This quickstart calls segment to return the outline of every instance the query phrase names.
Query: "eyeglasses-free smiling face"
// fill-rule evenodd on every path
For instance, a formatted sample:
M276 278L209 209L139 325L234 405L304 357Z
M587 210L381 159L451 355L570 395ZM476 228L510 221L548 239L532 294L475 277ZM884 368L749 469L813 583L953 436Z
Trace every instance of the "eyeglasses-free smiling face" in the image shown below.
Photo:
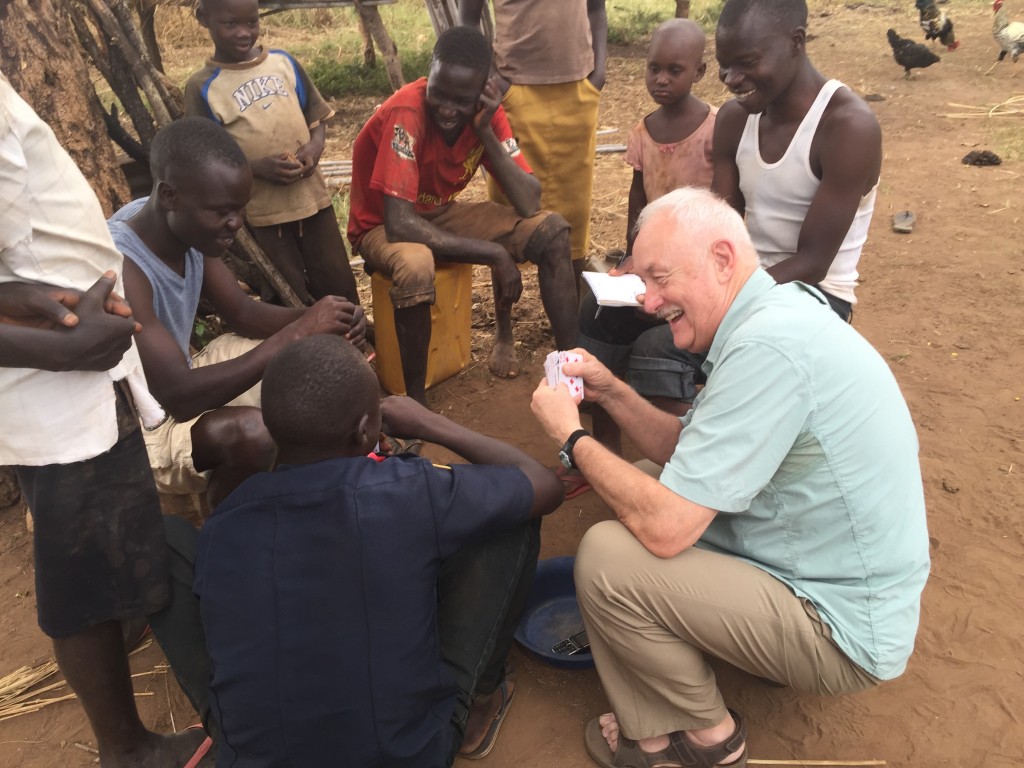
M172 193L168 204L168 224L172 232L182 243L195 248L208 257L220 257L229 248L244 222L244 210L251 194L252 176L248 165L236 166L221 162L214 162L199 169L176 175L168 180Z
M764 17L756 11L751 11L733 25L716 33L716 56L719 66L719 78L743 107L751 114L762 112L785 91L796 75L800 65L805 36L804 27L789 29Z
M238 63L254 59L259 53L255 46L260 34L259 8L257 0L205 0L197 10L196 15L201 25L208 29L215 46L214 60L231 63Z
M671 330L675 347L695 352L704 352L709 349L726 310L730 299L724 286L716 277L713 259L703 246L696 247L681 234L669 215L661 214L647 221L637 236L633 248L634 270L645 283L644 310L666 320Z
M431 119L440 130L447 144L453 144L478 111L480 97L485 85L488 73L477 71L469 67L445 63L436 60L432 63L428 79L426 93L426 106Z

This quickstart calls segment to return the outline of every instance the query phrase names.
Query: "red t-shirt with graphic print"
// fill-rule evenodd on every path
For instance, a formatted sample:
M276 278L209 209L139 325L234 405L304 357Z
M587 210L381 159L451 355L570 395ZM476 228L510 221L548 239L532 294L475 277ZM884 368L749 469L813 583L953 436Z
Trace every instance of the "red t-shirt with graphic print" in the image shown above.
M403 87L378 108L361 130L354 143L348 238L355 248L365 232L383 224L384 199L386 195L414 203L417 212L424 213L449 203L466 187L481 163L488 171L492 170L481 143L471 125L467 125L454 145L449 147L429 115L425 101L426 77ZM515 142L503 108L499 106L491 121L492 130L521 168L528 173L533 172Z

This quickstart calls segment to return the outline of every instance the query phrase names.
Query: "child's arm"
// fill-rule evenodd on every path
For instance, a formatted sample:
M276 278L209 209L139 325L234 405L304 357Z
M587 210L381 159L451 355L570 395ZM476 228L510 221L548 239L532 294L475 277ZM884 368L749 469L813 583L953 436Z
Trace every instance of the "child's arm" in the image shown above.
M535 215L540 209L541 190L539 181L531 174L524 171L509 153L502 141L495 133L491 122L501 104L501 96L494 81L489 78L480 97L479 108L473 119L473 128L484 147L492 172L509 202L519 215L525 218Z
M648 202L645 190L642 171L634 170L628 197L627 230L626 237L626 251L627 259L631 257L633 245L636 234L635 230L637 220L642 209L646 206Z
M324 151L326 132L324 123L320 122L310 129L310 141L298 148L294 155L302 166L302 179L311 176L315 170Z
M289 152L265 157L251 162L250 166L254 177L263 179L279 185L288 185L304 177L304 167L295 154Z
M561 503L564 492L561 482L554 472L520 450L498 439L479 434L427 409L409 397L387 397L381 403L384 432L400 437L418 438L440 445L475 464L516 466L526 475L533 488L533 502L530 512L530 518L549 513Z

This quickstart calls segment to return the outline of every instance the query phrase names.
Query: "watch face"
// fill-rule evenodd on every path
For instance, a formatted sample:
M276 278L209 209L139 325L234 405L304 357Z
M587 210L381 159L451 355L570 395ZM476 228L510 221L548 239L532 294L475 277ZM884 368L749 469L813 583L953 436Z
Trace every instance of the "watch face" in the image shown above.
M574 469L573 464L570 455L564 450L560 450L559 455L560 462L568 469Z

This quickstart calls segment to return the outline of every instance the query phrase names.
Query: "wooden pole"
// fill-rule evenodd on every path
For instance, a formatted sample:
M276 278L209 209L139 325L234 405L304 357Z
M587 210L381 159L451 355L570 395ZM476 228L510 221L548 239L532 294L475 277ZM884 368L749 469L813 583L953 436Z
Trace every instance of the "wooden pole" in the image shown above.
M387 32L376 6L368 6L360 0L352 0L361 19L368 29L377 47L383 56L390 84L395 91L405 85L397 47L393 40Z

